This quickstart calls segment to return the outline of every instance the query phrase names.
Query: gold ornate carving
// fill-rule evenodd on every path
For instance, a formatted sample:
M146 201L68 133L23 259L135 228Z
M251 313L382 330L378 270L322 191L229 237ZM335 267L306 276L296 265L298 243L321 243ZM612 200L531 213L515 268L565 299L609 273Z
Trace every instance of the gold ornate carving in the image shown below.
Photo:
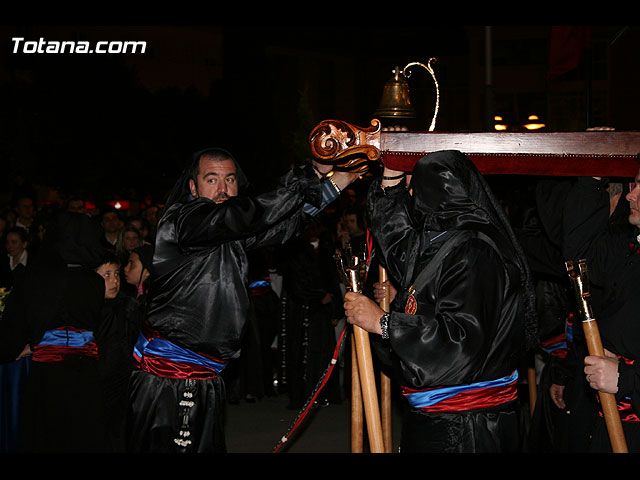
M361 128L340 120L326 120L317 125L311 133L309 138L312 152L319 162L332 165L335 169L360 173L368 169L368 162L379 160L381 155L380 142L381 122L376 119L372 119L370 128Z

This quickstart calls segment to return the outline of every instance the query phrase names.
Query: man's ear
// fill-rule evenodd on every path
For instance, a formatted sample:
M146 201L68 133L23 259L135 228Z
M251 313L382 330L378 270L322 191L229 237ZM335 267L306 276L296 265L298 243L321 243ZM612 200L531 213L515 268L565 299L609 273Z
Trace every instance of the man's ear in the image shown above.
M189 187L192 197L197 198L198 198L197 189L195 183L193 179L189 179Z

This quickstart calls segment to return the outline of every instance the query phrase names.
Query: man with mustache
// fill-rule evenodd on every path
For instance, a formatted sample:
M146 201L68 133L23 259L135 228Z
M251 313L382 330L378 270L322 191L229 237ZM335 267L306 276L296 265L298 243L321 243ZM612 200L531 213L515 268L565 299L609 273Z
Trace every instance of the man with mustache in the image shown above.
M238 357L249 311L247 250L283 243L301 232L308 215L313 215L338 196L341 190L357 178L354 174L337 172L327 180L324 175L332 168L313 162L287 172L274 191L250 198L243 191L247 180L239 165L230 153L222 149L212 148L197 153L176 183L157 228L154 261L154 278L150 288L148 319L134 353L139 363L131 378L129 429L129 450L136 452L192 452L206 453L226 451L222 414L226 389L220 374L229 361Z

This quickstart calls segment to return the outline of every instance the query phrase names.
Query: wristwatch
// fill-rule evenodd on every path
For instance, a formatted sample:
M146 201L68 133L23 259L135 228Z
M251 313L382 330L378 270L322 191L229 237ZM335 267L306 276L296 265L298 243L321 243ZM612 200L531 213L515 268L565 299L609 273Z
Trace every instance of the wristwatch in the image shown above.
M382 340L383 339L389 339L389 334L388 330L390 313L384 313L380 319L381 333Z

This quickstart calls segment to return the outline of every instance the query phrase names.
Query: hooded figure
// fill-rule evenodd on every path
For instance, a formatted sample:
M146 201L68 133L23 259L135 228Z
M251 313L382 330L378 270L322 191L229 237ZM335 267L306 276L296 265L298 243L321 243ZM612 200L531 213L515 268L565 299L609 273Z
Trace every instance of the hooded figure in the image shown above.
M409 188L403 183L383 189L379 180L373 182L367 201L371 228L381 259L398 291L391 305L391 313L381 318L382 342L375 336L377 350L387 355L396 378L409 404L403 425L401 452L501 452L519 450L523 441L517 397L517 368L528 343L535 344L535 312L529 272L524 257L505 216L484 180L470 160L458 151L439 151L421 158L415 167Z
M12 355L16 355L28 344L33 352L31 365L23 398L19 427L19 447L21 451L36 452L112 452L107 436L104 412L104 395L100 369L99 353L104 341L101 335L101 310L105 294L104 279L94 271L102 255L99 226L86 215L72 212L59 212L47 231L38 255L27 267L23 281L12 292L2 319L2 331L12 332Z
M238 164L228 152L220 149L208 149L197 153L176 183L158 225L153 266L153 277L149 292L147 327L136 348L138 367L132 377L130 436L131 451L163 451L219 452L226 451L221 414L224 401L224 385L220 373L230 360L238 357L249 311L247 250L282 243L296 235L304 225L306 204L320 206L324 197L319 178L310 166L292 169L284 175L274 191L253 197L243 194L247 181ZM220 202L200 195L201 175L205 177L210 169L220 168L218 161L222 161L228 178L230 160L234 163L237 192ZM203 165L209 170L200 172Z

